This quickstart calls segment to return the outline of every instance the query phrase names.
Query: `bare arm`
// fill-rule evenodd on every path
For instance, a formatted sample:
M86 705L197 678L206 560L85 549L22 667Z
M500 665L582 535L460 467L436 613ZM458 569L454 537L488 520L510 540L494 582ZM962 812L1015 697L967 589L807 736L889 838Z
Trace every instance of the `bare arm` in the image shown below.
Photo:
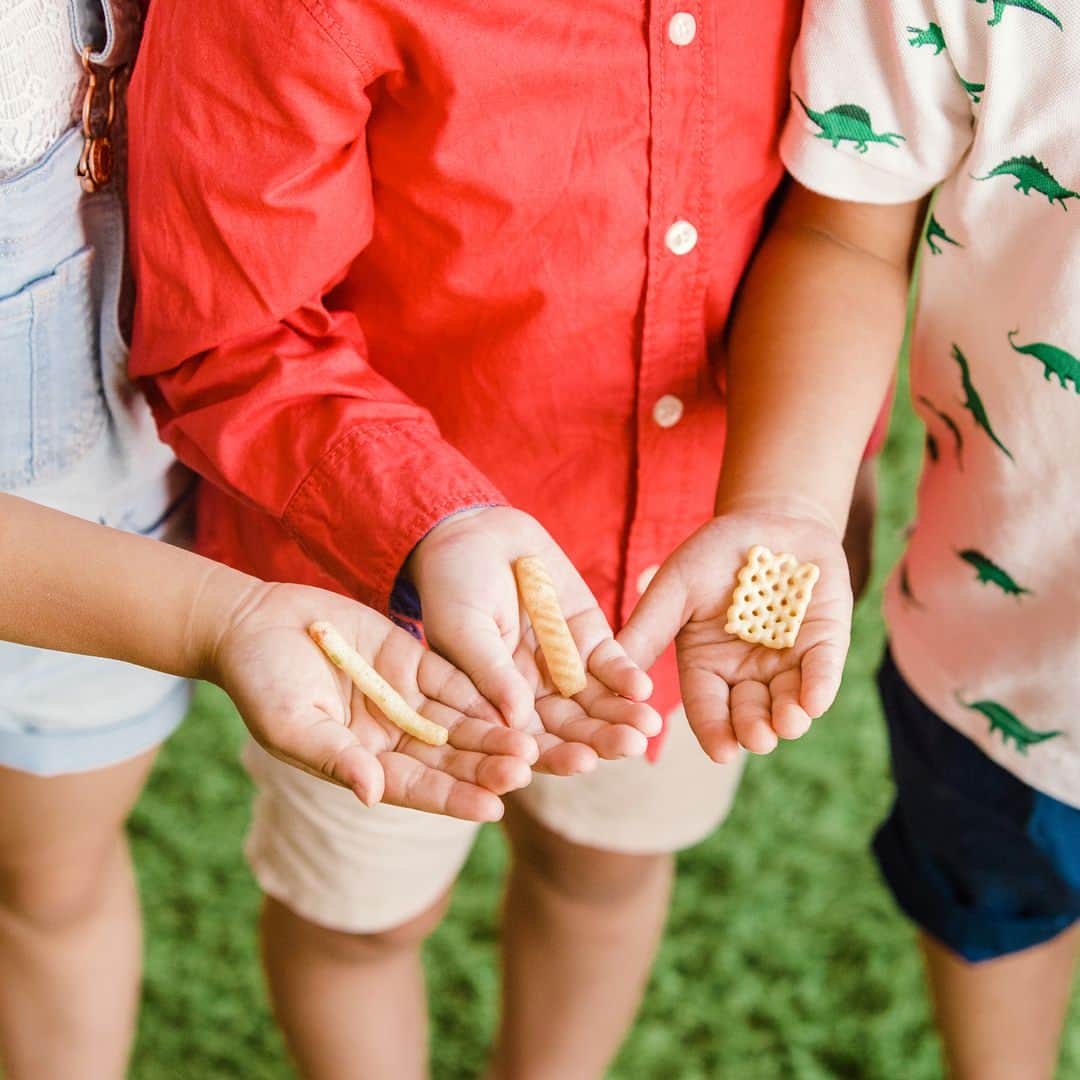
M271 585L169 545L90 523L7 494L0 496L0 639L33 646L109 657L180 675L210 679L228 692L256 741L277 758L350 790L368 804L380 801L472 820L495 820L503 813L499 796L527 784L538 747L528 734L509 730L466 677L373 610L336 593L297 585ZM328 620L425 717L449 729L448 744L432 748L407 736L371 707L345 676L329 664L305 631L315 620Z
M218 634L259 583L256 579L186 551L156 541L100 526L5 493L0 498L0 639L43 648L108 657L187 677L208 677L207 669L216 626Z
M718 512L748 498L817 506L842 534L856 472L893 371L902 338L913 248L925 209L924 201L884 206L841 202L819 196L793 182L782 211L751 269L733 322L729 369L729 431L717 502Z
M733 760L740 746L760 754L773 750L779 738L799 738L833 701L839 685L849 642L852 602L849 577L841 543L856 473L891 376L902 336L913 245L923 210L922 201L887 207L836 202L793 185L778 221L761 250L748 277L733 326L729 372L729 431L714 517L666 560L619 637L629 654L646 668L674 637L677 641L681 686L688 717L706 752L720 763ZM726 614L739 566L755 543L817 564L821 574L795 646L779 650L750 645L726 631Z

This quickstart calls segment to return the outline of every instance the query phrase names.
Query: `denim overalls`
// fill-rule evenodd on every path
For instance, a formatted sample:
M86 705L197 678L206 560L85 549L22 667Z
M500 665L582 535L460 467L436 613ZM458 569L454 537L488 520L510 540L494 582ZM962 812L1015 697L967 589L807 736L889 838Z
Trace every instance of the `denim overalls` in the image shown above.
M190 515L191 478L159 440L148 407L126 377L127 346L119 324L124 270L124 213L117 183L90 195L83 191L76 173L84 141L78 126L62 136L39 162L0 183L0 489L93 521L182 544ZM126 759L160 742L178 724L186 709L189 691L181 680L121 663L0 643L0 764L44 775L96 768ZM94 59L104 64L122 62L134 46L136 28L127 5L114 0L71 0L73 37L79 52L85 42L96 48Z

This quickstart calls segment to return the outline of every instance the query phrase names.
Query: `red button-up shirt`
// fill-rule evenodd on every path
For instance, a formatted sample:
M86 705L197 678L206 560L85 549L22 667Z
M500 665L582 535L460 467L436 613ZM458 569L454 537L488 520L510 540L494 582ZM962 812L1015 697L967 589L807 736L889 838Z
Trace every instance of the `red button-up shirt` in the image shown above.
M628 615L653 567L710 515L726 428L720 364L728 310L781 174L775 139L787 102L787 63L798 21L798 2L716 3L705 0L541 0L244 0L193 7L188 0L154 0L130 94L130 198L138 292L132 372L145 377L163 436L204 477L199 539L205 553L266 577L335 586L383 609L408 552L434 523L459 507L507 501L539 518L578 566L615 626ZM677 683L670 655L654 671L661 710L677 703Z

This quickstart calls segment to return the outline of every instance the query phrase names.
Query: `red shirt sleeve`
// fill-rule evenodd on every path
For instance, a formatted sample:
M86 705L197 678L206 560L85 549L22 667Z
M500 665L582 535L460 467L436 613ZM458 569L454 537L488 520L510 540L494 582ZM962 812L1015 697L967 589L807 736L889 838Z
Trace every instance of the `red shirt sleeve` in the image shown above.
M143 379L163 437L186 463L228 492L281 522L304 550L355 595L385 610L394 579L415 543L442 517L466 506L505 502L491 483L441 436L430 415L375 371L355 315L326 307L324 299L372 237L373 203L364 131L370 107L366 89L382 71L340 26L318 0L284 3L244 2L200 6L197 16L185 0L154 0L129 94L132 255L138 291L131 362L132 375Z

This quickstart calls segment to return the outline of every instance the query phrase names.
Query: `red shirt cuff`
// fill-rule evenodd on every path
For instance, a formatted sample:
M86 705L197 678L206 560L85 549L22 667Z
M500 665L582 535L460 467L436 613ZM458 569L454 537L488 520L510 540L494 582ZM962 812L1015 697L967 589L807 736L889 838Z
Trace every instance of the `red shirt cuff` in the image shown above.
M321 458L292 497L282 518L285 526L307 555L320 564L354 596L385 614L397 576L413 548L436 523L456 511L480 505L506 505L503 495L461 453L433 434L431 423L419 419L355 427Z

